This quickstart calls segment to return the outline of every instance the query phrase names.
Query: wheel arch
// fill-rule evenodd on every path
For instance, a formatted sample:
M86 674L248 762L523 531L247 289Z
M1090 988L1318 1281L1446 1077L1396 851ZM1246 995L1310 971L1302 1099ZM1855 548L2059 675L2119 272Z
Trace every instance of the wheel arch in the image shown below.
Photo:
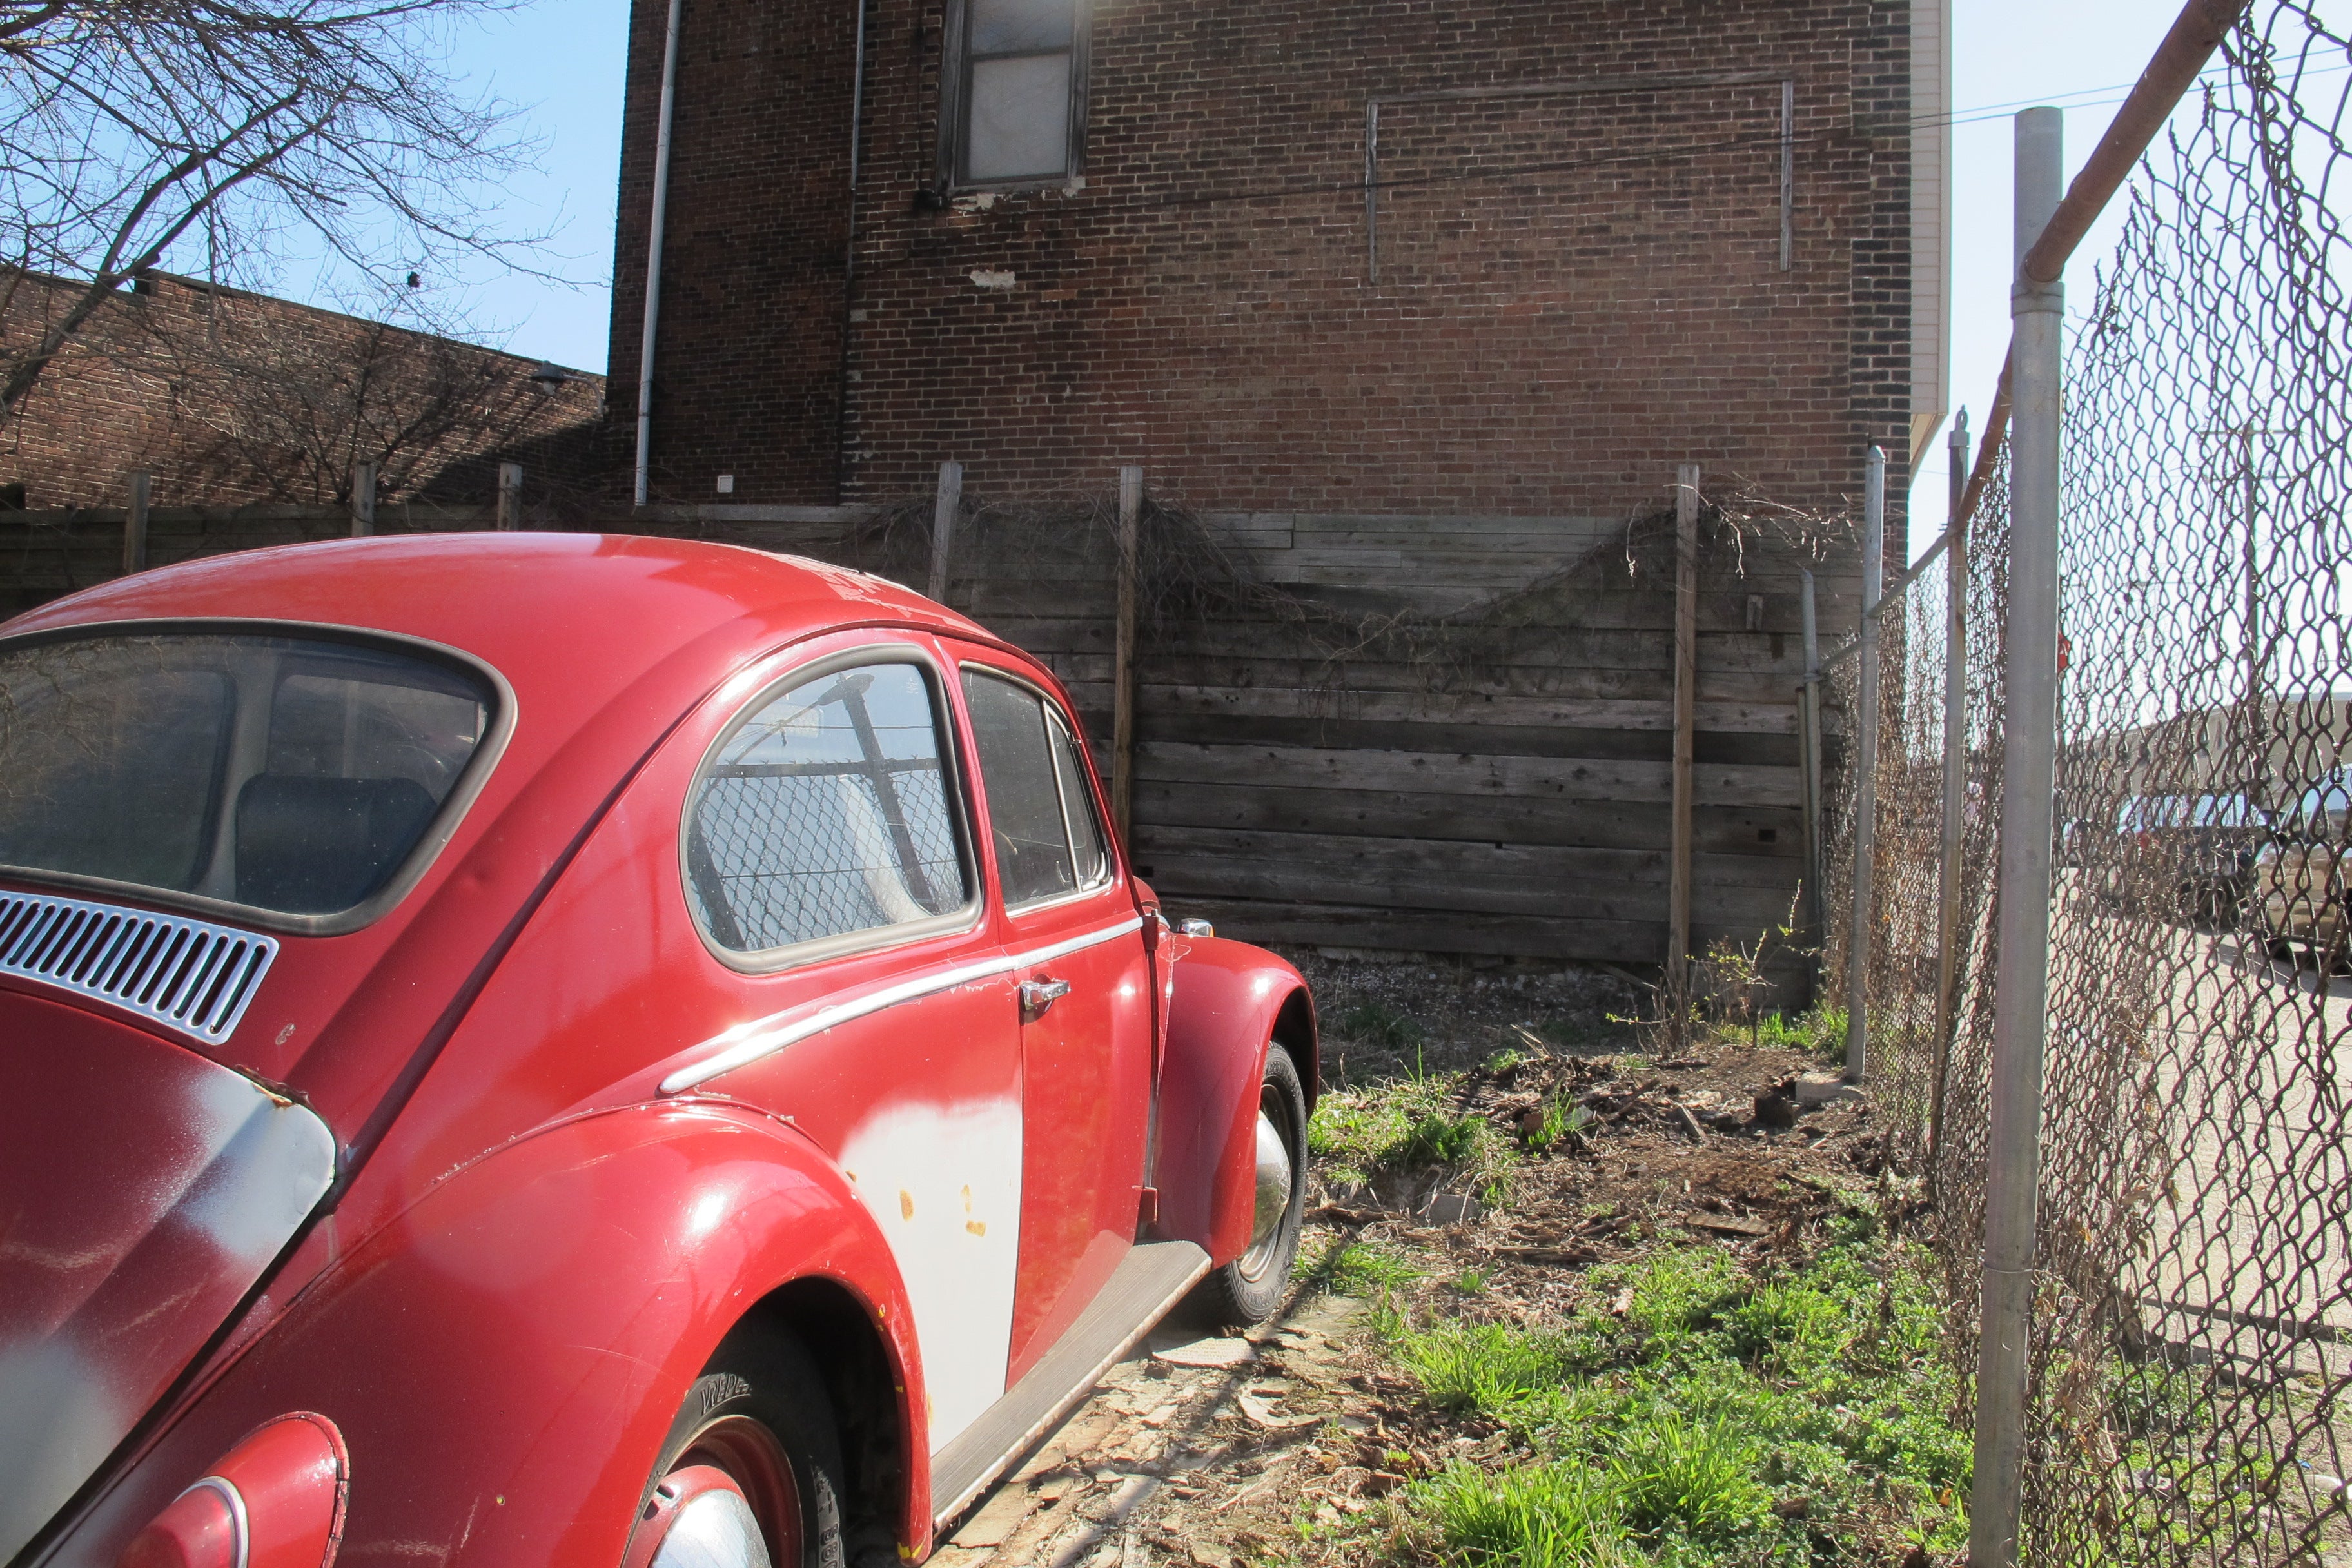
M772 1289L747 1310L728 1337L746 1330L788 1337L807 1352L824 1382L837 1423L844 1472L844 1529L854 1556L860 1536L883 1531L894 1545L908 1540L905 1533L919 1510L912 1508L911 1458L915 1451L909 1429L904 1374L869 1306L838 1279L803 1275Z
M1302 981L1283 1001L1272 1026L1271 1039L1289 1055L1299 1077L1307 1111L1311 1116L1319 1097L1320 1084L1319 1058L1319 1034L1311 994Z
M1239 942L1195 937L1174 964L1165 1058L1160 1085L1160 1146L1151 1178L1160 1196L1157 1237L1195 1241L1221 1266L1241 1256L1247 1247L1254 1203L1255 1120L1266 1050L1277 1047L1290 1056L1312 1111L1319 1076L1312 1001L1298 971L1276 955Z
M879 1228L825 1153L788 1126L723 1101L674 1101L598 1111L556 1122L447 1173L410 1208L353 1246L170 1414L152 1443L113 1472L43 1560L61 1565L111 1562L143 1522L256 1423L289 1410L319 1410L343 1429L355 1455L351 1540L424 1542L454 1565L530 1559L618 1561L634 1504L682 1398L727 1336L750 1317L803 1336L859 1421L860 1482L880 1486L881 1521L909 1552L928 1544L928 1450L918 1436L924 1395L908 1300ZM895 1462L870 1446L896 1440Z

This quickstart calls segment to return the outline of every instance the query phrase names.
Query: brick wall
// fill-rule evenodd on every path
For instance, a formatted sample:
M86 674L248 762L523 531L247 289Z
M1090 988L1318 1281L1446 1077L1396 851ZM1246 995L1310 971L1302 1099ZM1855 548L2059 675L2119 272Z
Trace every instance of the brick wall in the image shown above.
M735 500L784 503L886 499L924 490L940 458L961 458L972 493L1035 496L1099 484L1117 462L1144 463L1156 492L1213 510L1608 516L1652 503L1679 459L1797 505L1832 506L1850 494L1864 444L1906 451L1910 396L1910 5L1856 0L1479 0L1205 6L1144 0L1096 11L1084 188L944 202L937 190L938 0L868 0L858 186L848 202L855 5L801 0L697 0L686 11L656 380L656 497L702 501L731 473ZM636 0L624 160L612 374L624 389L635 380L664 0ZM1380 277L1370 278L1363 193L1366 102L1475 87L1738 74L1769 79L1383 106ZM1780 266L1780 77L1795 83L1790 266ZM1011 290L977 288L973 270L1013 273Z
M354 460L378 464L380 503L490 500L500 460L520 461L532 496L587 498L608 458L601 431L602 377L574 374L558 384L532 381L537 361L163 273L104 302L45 371L17 415L0 424L0 486L24 484L26 505L35 510L123 505L127 473L147 469L156 506L342 503ZM73 281L28 275L6 297L0 348L21 353L80 291Z

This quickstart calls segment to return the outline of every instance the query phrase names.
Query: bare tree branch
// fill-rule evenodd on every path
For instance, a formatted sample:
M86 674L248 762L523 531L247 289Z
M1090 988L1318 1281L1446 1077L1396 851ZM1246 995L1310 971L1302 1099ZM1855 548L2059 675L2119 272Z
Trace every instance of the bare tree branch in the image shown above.
M446 276L484 257L535 271L541 235L511 233L499 223L502 187L537 154L505 104L460 95L436 47L451 23L519 0L0 0L0 225L25 237L21 251L0 268L87 280L77 296L0 336L0 428L16 415L40 377L104 300L141 269L171 263L216 282L268 289L275 266L291 255L325 262L347 304L447 330L405 279L415 272ZM202 256L175 258L184 241Z

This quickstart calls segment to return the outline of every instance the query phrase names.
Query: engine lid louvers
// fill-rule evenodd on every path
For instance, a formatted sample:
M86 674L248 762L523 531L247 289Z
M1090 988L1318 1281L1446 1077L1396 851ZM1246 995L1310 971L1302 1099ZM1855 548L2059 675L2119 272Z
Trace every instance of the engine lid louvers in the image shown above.
M269 937L196 920L81 900L0 890L0 973L21 976L111 1004L209 1045L221 1044L232 1035L278 952L279 943Z

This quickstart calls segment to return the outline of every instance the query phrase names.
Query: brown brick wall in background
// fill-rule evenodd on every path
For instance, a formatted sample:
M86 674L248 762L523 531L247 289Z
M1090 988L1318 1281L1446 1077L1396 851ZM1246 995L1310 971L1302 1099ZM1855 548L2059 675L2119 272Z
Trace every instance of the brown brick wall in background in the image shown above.
M1116 463L1145 464L1155 492L1212 510L1607 515L1654 503L1680 459L1798 505L1833 506L1852 494L1861 447L1876 438L1900 459L1909 415L1908 6L1858 0L1427 0L1207 5L1146 0L1097 7L1084 187L974 201L937 191L939 0L870 0L856 204L847 202L855 5L799 0L688 0L655 405L656 500L711 500L721 472L746 503L884 500L925 491L940 458L960 458L976 495L1036 495L1103 486ZM617 418L633 414L664 3L636 0L624 161L612 372ZM1366 100L1465 88L1742 72L1795 79L1793 267L1780 268L1780 89L1775 81L1390 105L1383 110L1381 277L1369 278L1363 189ZM1013 273L1010 291L977 288L974 270Z

